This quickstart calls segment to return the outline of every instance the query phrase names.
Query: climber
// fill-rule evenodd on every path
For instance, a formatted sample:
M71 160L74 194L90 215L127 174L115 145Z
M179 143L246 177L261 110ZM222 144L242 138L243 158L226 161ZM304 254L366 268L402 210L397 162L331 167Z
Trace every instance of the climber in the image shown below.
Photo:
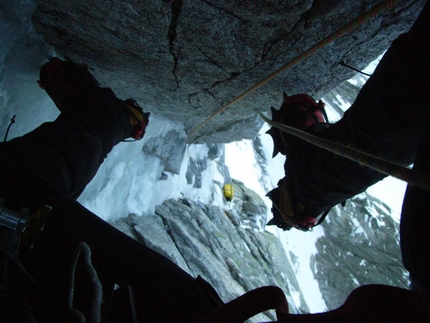
M430 82L430 62L429 58L430 40L430 6L427 2L423 10L409 32L398 37L385 54L373 74L361 90L357 98L341 120L334 124L314 132L317 136L357 148L363 151L407 167L415 162L421 138L425 129L429 128L430 101L428 86ZM285 136L272 129L269 133L274 136L275 150L287 155L285 166L285 177L279 181L277 188L268 194L273 202L274 219L270 223L287 230L293 227L307 231L317 224L320 217L334 206L363 191L386 176L385 175L297 139ZM418 220L418 208L406 198L402 215L401 230L401 240L403 260L406 267L410 272L413 285L418 289L430 291L430 280L424 275L430 271L427 236L427 220ZM286 106L274 113L275 119L282 120ZM409 208L410 204L415 206L413 212ZM283 143L288 138L288 147ZM415 230L419 230L421 234L416 234ZM429 208L422 206L422 210Z
M51 97L61 113L55 121L45 123L26 135L0 144L0 265L0 322L7 322L41 322L68 321L69 315L91 317L94 323L100 315L107 318L109 307L118 310L120 303L109 306L109 301L115 294L114 285L120 286L120 290L131 289L134 295L128 304L135 304L134 312L140 321L159 322L187 322L217 307L221 302L209 285L201 278L193 278L165 258L116 230L75 201L94 175L106 156L117 143L129 137L139 140L144 134L149 116L132 100L119 100L109 88L101 88L86 67L54 57L41 68L39 84ZM118 321L123 321L125 312Z
M234 189L232 184L228 183L223 186L224 199L225 197L226 201L231 202L233 200L234 196Z
M329 127L328 118L324 108L325 104L321 100L317 103L313 98L308 95L304 94L289 96L284 92L283 102L279 111L271 107L272 116L272 120L301 130L315 134ZM273 202L272 211L275 217L266 224L271 225L276 225L284 230L288 230L294 227L299 229L306 230L316 225L317 219L304 213L301 216L300 222L296 223L297 220L289 215L297 213L293 210L289 194L282 187L282 180L277 184L281 186L271 191L267 195ZM267 132L273 139L274 145L273 158L279 153L287 156L295 139L295 138L272 126Z
M380 62L377 68L360 92L356 100L339 122L327 127L323 120L319 120L320 129L311 131L317 136L351 146L381 158L406 166L411 165L414 161L419 141L429 117L428 91L427 86L430 80L428 53L430 47L428 15L424 12L409 31L395 40ZM283 217L305 231L316 224L320 215L334 206L363 191L386 176L383 174L332 154L295 138L277 133L271 128L270 133L274 138L275 150L287 155L285 166L285 176L278 184L278 188L269 194L274 202L275 223L279 226L287 229L293 226L284 222ZM280 111L272 110L274 119L284 121L295 107L285 99Z

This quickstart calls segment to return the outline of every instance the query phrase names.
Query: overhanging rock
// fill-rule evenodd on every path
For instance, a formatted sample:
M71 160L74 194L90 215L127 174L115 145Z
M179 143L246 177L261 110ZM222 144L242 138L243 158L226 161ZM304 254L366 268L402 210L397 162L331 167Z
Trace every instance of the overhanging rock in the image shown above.
M133 97L147 110L184 124L188 134L223 105L278 68L375 5L378 1L349 1L317 0L313 1L269 0L265 1L211 0L140 1L134 0L116 1L40 0L33 19L34 26L47 42L55 46L59 54L89 65L103 85L111 87L120 98ZM344 61L360 70L381 54L398 35L408 30L426 1L406 0L318 51L213 119L198 132L196 142L229 142L246 138L254 138L262 124L255 111L268 112L271 105L278 107L282 100L282 91L292 94L303 92L311 94L317 99L343 81L355 74L339 64Z

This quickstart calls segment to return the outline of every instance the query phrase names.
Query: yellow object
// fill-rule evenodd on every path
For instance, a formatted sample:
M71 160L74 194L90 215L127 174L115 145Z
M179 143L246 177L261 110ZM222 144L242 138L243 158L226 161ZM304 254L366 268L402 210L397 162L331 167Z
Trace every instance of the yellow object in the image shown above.
M225 184L223 188L223 190L224 196L227 201L232 201L234 196L234 190L232 185L230 184Z

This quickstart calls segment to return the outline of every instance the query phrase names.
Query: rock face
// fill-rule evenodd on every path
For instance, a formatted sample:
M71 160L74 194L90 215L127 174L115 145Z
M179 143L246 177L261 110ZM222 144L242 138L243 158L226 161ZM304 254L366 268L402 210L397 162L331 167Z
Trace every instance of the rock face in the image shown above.
M263 230L267 222L267 207L265 203L258 194L251 190L246 188L243 183L233 179L232 182L234 193L235 199L234 208L227 212L228 215L233 218L233 217L237 218L236 223L249 228L257 230Z
M144 145L143 150L146 153L151 154L163 160L164 166L164 171L169 172L173 174L179 174L182 161L183 160L186 148L185 141L185 136L179 131L172 130L162 136L155 136L149 141Z
M33 19L34 26L49 44L54 45L58 53L90 66L103 85L111 87L120 98L133 97L147 110L184 123L188 135L202 122L222 106L281 66L297 57L302 53L379 2L375 0L345 1L320 0L292 1L182 0L166 1L156 0L138 1L134 0L120 1L84 2L76 0L39 0ZM398 35L408 30L426 1L407 0L396 5L365 24L319 50L212 120L196 134L195 142L227 142L254 137L262 124L254 110L267 113L271 105L278 107L282 100L282 91L292 94L306 92L318 98L355 73L338 64L343 61L360 69L381 54Z
M267 232L251 229L249 223L249 213L256 215L256 210L260 210L264 213L258 215L265 217L267 209L263 208L264 202L254 193L243 186L240 182L236 182L234 187L242 192L236 196L230 206L224 209L184 199L166 201L156 208L155 216L130 216L112 224L118 228L149 247L167 257L193 276L200 275L213 285L223 300L228 301L233 299L247 291L263 286L274 285L282 287L289 300L290 311L296 313L302 313L309 311L295 277L293 267L286 256L285 252L278 238ZM255 317L255 322L268 321L268 317L275 320L274 313L269 312L264 316ZM245 221L247 229L241 225Z
M376 283L407 288L409 283L408 274L402 264L399 243L399 223L394 221L386 205L368 194L364 193L346 202L345 207L334 208L323 225L325 236L319 238L316 244L318 253L313 256L311 266L314 270L314 275L318 279L321 292L328 308L332 309L341 305L352 290L361 285Z

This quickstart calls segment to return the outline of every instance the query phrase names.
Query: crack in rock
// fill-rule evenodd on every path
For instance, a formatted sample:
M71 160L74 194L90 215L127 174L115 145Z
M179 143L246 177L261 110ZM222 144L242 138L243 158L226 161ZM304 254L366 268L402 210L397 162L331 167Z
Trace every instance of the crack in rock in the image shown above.
M231 73L229 77L225 79L217 81L216 81L210 86L206 88L204 88L188 95L188 101L190 104L194 97L201 93L206 93L216 100L217 100L216 96L211 92L212 89L221 84L232 81L240 75L239 73Z
M239 20L243 21L244 19L236 14L232 12L224 7L215 3L213 3L209 1L204 0L203 2L204 2L210 6L222 11L230 15Z
M179 80L176 74L176 70L178 65L178 58L180 54L179 50L175 54L174 48L174 44L177 36L177 32L176 30L179 18L182 12L183 0L177 0L172 2L171 7L172 5L171 19L168 31L169 50L172 55L174 64L172 72L174 76L177 86L175 90L179 88Z

